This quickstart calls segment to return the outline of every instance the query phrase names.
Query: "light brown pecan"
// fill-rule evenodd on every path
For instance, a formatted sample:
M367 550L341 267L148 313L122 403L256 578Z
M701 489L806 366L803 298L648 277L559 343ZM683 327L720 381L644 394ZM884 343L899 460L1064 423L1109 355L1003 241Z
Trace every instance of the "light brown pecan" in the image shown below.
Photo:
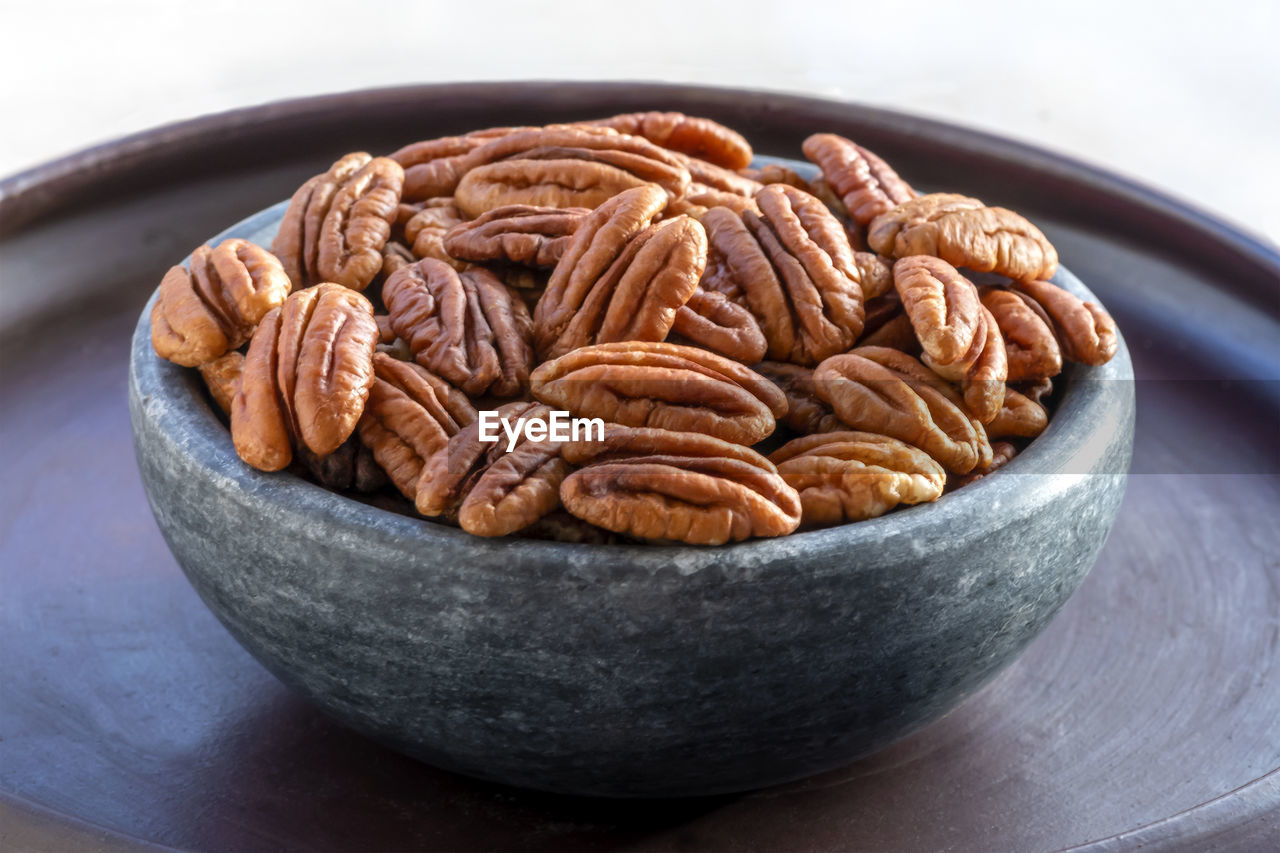
M810 184L793 170L780 164L768 163L757 169L753 168L747 168L738 170L739 175L763 185L778 183L785 183L812 194Z
M389 241L383 248L383 261L380 273L383 282L398 270L415 262L416 258L411 250L402 243Z
M252 337L243 367L241 381L232 405L231 434L238 453L247 464L264 471L280 470L290 463L294 449L304 446L320 458L334 452L349 438L360 418L373 381L372 358L379 335L371 304L363 296L338 284L326 283L293 293L280 308L267 313Z
M655 225L649 224L665 203L665 196L656 186L646 185L619 194L583 219L563 253L534 312L535 343L541 358L553 358L590 343L629 340L661 341L669 334L677 311L692 295L706 262L706 237L701 225L687 217L677 217Z
M786 396L770 381L737 362L699 348L668 343L622 342L583 347L539 366L532 375L532 393L537 399L581 416L629 426L700 432L739 444L753 444L773 432L776 418L786 413Z
M1032 280L1015 283L1016 290L1035 300L1051 319L1063 356L1070 360L1096 366L1108 362L1118 350L1118 332L1113 319L1099 304L1082 301L1067 291L1047 281Z
M527 205L510 205L489 210L474 220L453 226L443 237L443 248L451 257L476 263L497 261L541 268L553 268L562 255L574 231L591 210L584 208L556 208Z
M693 343L747 364L754 364L762 359L767 349L767 343L757 322L748 309L731 300L722 293L697 288L687 302L677 311L672 331Z
M410 500L415 499L423 461L446 445L450 438L476 419L477 413L464 393L420 365L399 361L379 351L372 357L375 377L358 429L361 440L399 491Z
M1001 207L988 207L979 200L955 194L938 193L920 196L903 202L896 207L876 217L869 226L868 241L873 249L883 255L899 258L915 255L931 255L977 272L994 272L1017 280L1049 278L1057 268L1057 253L1041 231L1019 214Z
M781 388L786 397L788 406L785 414L779 421L795 432L803 434L838 431L846 429L845 425L837 418L828 404L817 395L813 380L813 372L811 368L781 362L763 361L753 366L754 370L772 381Z
M851 218L860 225L866 225L873 219L899 204L915 197L916 193L885 161L869 150L835 134L821 133L807 137L802 147L805 156L820 168L824 177L840 196Z
M239 351L233 351L199 366L200 373L212 397L225 416L230 416L232 404L243 370L244 357Z
M203 245L192 253L189 270L180 265L172 267L165 275L151 313L151 336L154 349L158 355L182 366L193 367L215 359L243 344L266 313L281 304L290 292L291 284L279 261L267 251L245 240L229 239L212 248Z
M691 183L683 195L669 203L663 215L670 216L684 214L700 220L710 209L719 207L726 208L737 214L750 210L758 213L759 209L753 198L713 188L697 183Z
M860 284L864 301L868 302L889 292L893 289L893 264L873 252L854 251L852 256L860 274Z
M664 148L690 155L728 169L747 168L753 157L752 147L741 135L729 128L710 119L685 115L677 112L637 112L587 122L594 125L610 127L622 133L643 137Z
M992 445L993 458L989 464L982 468L976 469L968 474L959 476L953 475L948 475L947 491L952 491L981 479L1007 464L1017 455L1017 449L1015 445L1006 441L994 441Z
M709 238L709 275L704 276L703 287L721 292L749 308L765 334L770 359L810 365L829 355L848 349L861 332L864 317L858 267L839 223L816 198L784 183L766 186L755 196L761 214L746 210L739 219L726 209L712 208L701 219Z
M690 184L684 195L688 195L693 192L695 187L699 187L703 191L717 192L723 197L737 196L741 199L750 199L763 187L761 183L751 178L697 158L677 154L677 159L683 164L690 174Z
M799 493L805 527L868 519L880 516L899 505L909 505L934 501L942 494L946 479L946 471L924 451L889 436L857 431L840 431L799 437L773 452L769 458L777 467L779 475Z
M452 199L431 199L404 225L405 237L412 249L413 255L418 259L431 258L441 261L460 271L470 266L466 261L452 256L444 246L444 237L451 229L465 221Z
M404 174L400 165L393 160L357 152L339 159L328 171L309 180L293 195L270 250L280 259L295 287L304 287L323 282L335 282L356 290L364 290L382 268L382 250L390 235L400 198Z
M1046 410L1041 404L1011 388L1006 388L1002 407L995 418L985 426L989 438L1019 437L1034 438L1044 431L1048 424L1048 415Z
M395 333L407 342L417 362L472 395L488 393L502 397L515 396L527 388L533 357L531 345L532 323L523 301L485 268L474 268L460 273L440 261L427 258L397 272L384 285L382 295Z
M452 195L465 171L464 164L467 153L494 139L514 132L537 129L530 127L500 127L476 131L458 136L450 136L416 142L399 149L391 155L405 170L403 197L409 201L418 201Z
M1049 320L1042 312L1034 309L1039 304L1012 291L990 287L982 292L981 301L995 319L1005 344L1008 367L1008 382L1016 382L1051 378L1061 372L1062 365L1061 352Z
M877 347L859 347L850 352L827 359L815 370L814 381L817 394L829 403L839 419L854 429L887 435L921 448L951 472L962 474L987 463L992 455L983 424L966 411L963 401L951 386L914 358L896 350Z
M527 527L558 507L560 484L571 469L561 456L562 441L529 440L527 432L529 422L549 423L550 409L537 403L518 402L505 404L497 410L498 417L514 424L525 418L525 426L515 447L508 451L508 438L499 430L499 441L483 442L479 421L463 427L448 443L425 460L419 480L415 504L419 512L430 517L456 518L465 531L480 536L503 536Z
M716 545L748 538L787 535L799 525L801 508L797 494L777 473L772 463L751 449L699 433L613 426L606 430L604 441L567 442L563 456L574 464L586 466L566 477L561 486L561 499L569 512L597 526L642 539L679 541L691 544Z

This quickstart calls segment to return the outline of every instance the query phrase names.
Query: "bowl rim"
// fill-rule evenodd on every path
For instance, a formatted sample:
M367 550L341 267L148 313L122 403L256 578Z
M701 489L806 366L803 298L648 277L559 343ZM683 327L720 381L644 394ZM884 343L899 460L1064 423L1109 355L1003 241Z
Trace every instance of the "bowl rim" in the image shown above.
M1058 404L1046 430L1007 464L975 482L931 502L896 509L879 517L770 538L757 538L715 546L680 544L594 544L511 537L483 538L429 519L403 514L369 504L311 482L288 471L260 472L243 463L234 451L229 432L199 388L198 372L160 359L150 344L150 314L159 290L157 286L145 304L135 328L130 359L130 395L145 399L149 418L171 435L184 434L180 447L205 474L224 478L224 486L290 507L332 531L356 524L400 539L405 547L440 545L465 548L485 564L501 564L515 543L536 560L570 559L577 564L585 554L607 555L609 564L676 558L682 572L694 572L711 565L755 566L788 561L798 552L835 554L903 538L922 540L941 534L954 538L974 528L973 519L996 505L1008 514L1011 508L1000 498L1011 490L1047 497L1082 475L1111 474L1127 476L1125 471L1095 471L1077 460L1098 457L1098 429L1115 422L1104 415L1124 399L1133 398L1133 372L1128 348L1121 333L1116 355L1101 367L1065 363ZM244 218L208 240L212 246L232 236L264 243L277 226L290 201L283 200ZM1086 301L1102 302L1061 263L1051 280ZM158 394L177 405L153 405ZM1043 502L1029 498L1023 503L1028 511ZM1116 386L1128 389L1119 398L1107 391ZM790 162L786 158L764 157L765 161ZM136 415L131 425L136 437L139 427Z

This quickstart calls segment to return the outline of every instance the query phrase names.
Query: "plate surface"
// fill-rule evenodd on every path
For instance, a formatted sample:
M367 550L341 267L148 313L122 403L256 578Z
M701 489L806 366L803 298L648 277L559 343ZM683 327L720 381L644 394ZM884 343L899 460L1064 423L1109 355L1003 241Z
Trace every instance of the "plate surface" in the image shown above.
M0 845L119 850L147 842L204 849L351 848L1046 849L1094 842L1099 850L1175 842L1255 849L1280 828L1280 563L1280 534L1270 519L1280 502L1280 304L1280 258L1270 249L1166 198L1070 161L961 129L849 105L766 94L642 85L526 84L428 87L347 95L265 107L160 130L11 179L0 188L4 333L0 346L0 429L6 484L0 499L0 651L6 686L0 712ZM390 149L407 140L478 126L582 117L655 106L711 115L743 130L764 154L794 157L805 134L818 128L857 137L922 185L951 187L1023 211L1046 230L1068 266L1103 297L1127 335L1138 373L1139 416L1133 473L1116 528L1092 574L1057 619L1010 670L942 721L868 760L805 782L747 795L665 803L607 803L537 795L464 780L399 757L327 721L258 667L204 608L160 540L136 477L124 391L129 334L138 310L166 267L211 233L284 195L348 148Z

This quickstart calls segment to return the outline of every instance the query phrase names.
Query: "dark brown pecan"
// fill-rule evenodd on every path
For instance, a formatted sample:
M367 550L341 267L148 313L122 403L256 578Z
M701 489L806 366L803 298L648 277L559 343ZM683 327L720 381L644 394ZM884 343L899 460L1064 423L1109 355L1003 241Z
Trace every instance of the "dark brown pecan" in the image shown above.
M451 256L465 261L480 262L500 261L540 268L554 267L562 255L574 231L591 210L584 208L556 208L527 205L512 205L492 209L471 221L454 226L443 237L443 249Z
M1118 332L1113 319L1099 304L1082 301L1067 291L1047 281L1032 280L1016 283L1013 287L1036 301L1051 319L1063 356L1070 360L1096 366L1108 362L1118 350Z
M243 370L244 357L239 351L233 351L199 366L199 371L212 397L225 416L230 416L232 404Z
M637 112L592 121L587 124L610 127L620 132L643 137L664 148L690 155L728 169L746 168L754 156L748 141L735 131L710 119L685 115L677 112Z
M431 199L405 225L405 238L409 243L416 258L432 258L443 262L460 271L470 266L465 260L455 258L444 247L443 238L451 229L465 221L452 199Z
M382 294L395 333L407 342L416 361L472 395L488 393L502 397L515 396L527 388L533 357L531 345L532 323L523 301L485 268L474 268L460 273L436 259L425 259L398 272L385 283Z
M1053 394L1054 388L1052 379L1047 378L1042 380L1011 383L1009 387L1032 400L1043 405L1048 398Z
M1008 441L996 441L991 443L993 458L989 464L982 468L976 469L968 474L960 476L948 475L947 491L952 491L975 482L1007 464L1017 455L1017 447Z
M850 352L827 359L815 369L814 381L817 394L830 404L841 421L856 429L891 436L923 449L949 471L962 474L986 464L992 455L983 424L966 411L963 401L951 386L914 358L896 350L877 347L860 347Z
M1056 251L1039 229L1017 213L1000 207L988 207L979 200L955 194L930 194L911 199L876 217L869 226L868 241L873 249L883 255L899 258L915 255L931 255L977 272L993 272L1018 280L1048 278L1056 271L1058 259Z
M802 145L805 156L820 168L824 177L840 196L851 218L860 225L866 225L877 216L916 196L916 192L882 159L869 150L835 134L821 133L808 137Z
M648 224L665 203L665 195L656 187L648 185L621 193L588 215L579 225L552 275L534 313L535 342L540 357L553 358L590 343L629 340L663 341L674 323L676 311L690 298L706 263L706 237L701 225L687 217L677 217L655 225Z
M373 355L375 377L359 427L359 437L399 491L411 500L415 499L423 461L446 445L450 438L476 419L477 414L464 393L419 365L400 361L380 352Z
M899 505L909 505L934 501L942 494L946 481L946 471L924 451L889 436L857 431L837 431L797 438L772 453L769 458L775 465L780 476L799 493L805 527L863 520L880 516Z
M614 426L606 431L604 441L568 442L562 452L571 463L586 466L567 477L561 485L561 499L570 513L600 527L642 539L679 541L691 544L715 545L755 537L787 535L798 527L801 506L795 491L783 481L769 461L751 449L698 433Z
M370 493L383 488L388 482L387 476L375 460L372 453L360 440L357 434L353 434L334 452L320 458L303 445L298 448L295 458L295 466L301 475L331 490Z
M757 322L748 309L731 300L722 293L697 288L687 302L677 311L672 331L684 338L704 348L720 353L743 363L754 364L762 359L767 349L767 343Z
M782 389L786 397L788 406L786 413L780 420L788 428L801 434L828 432L844 430L845 426L835 415L829 405L817 395L813 380L813 369L781 362L762 361L752 367L755 371L768 378Z
M321 458L337 450L353 432L362 413L373 381L372 358L379 335L371 304L362 295L337 284L327 283L293 293L280 308L267 313L253 336L244 363L240 385L232 404L231 433L238 453L246 463L261 470L274 471L286 467L292 461L294 448L304 446Z
M297 288L324 282L335 282L356 290L364 290L382 268L382 250L390 235L400 198L404 175L402 167L394 160L358 152L341 157L326 173L313 177L294 193L271 248Z
M1025 437L1034 438L1044 431L1048 424L1048 414L1044 407L1039 403L1011 388L1006 388L1002 407L993 420L985 426L989 438Z
M737 362L698 348L667 343L622 342L583 347L539 366L532 375L532 391L535 398L578 415L627 426L650 427L680 431L698 431L735 443L753 444L773 432L776 418L786 413L786 396L770 381Z
M517 402L507 404L497 409L497 417L519 427L520 418L526 421L519 440L510 451L507 437L500 428L497 442L482 441L481 422L477 421L465 427L424 462L417 490L416 507L425 516L455 518L466 532L482 536L503 536L527 527L559 506L559 487L571 468L560 455L562 442L547 440L530 440L527 433L528 424L535 421L543 424L542 434L547 434L550 408L535 403Z
M1050 378L1060 373L1062 366L1061 352L1047 315L1031 306L1039 304L1015 292L996 288L988 288L981 293L981 301L995 319L1005 344L1008 367L1008 382L1031 381Z
M291 289L290 281L278 260L264 249L244 240L229 239L212 248L203 245L192 253L189 270L179 265L171 268L165 275L151 313L151 337L157 355L184 366L193 367L215 359L243 344L266 313L282 304Z
M410 249L402 243L390 241L383 247L383 262L380 273L382 280L388 278L398 270L415 262L416 258Z
M500 127L476 131L462 135L437 138L413 143L389 155L405 169L403 196L407 201L418 201L452 195L465 171L464 164L467 153L494 139L514 132L537 129L530 127Z

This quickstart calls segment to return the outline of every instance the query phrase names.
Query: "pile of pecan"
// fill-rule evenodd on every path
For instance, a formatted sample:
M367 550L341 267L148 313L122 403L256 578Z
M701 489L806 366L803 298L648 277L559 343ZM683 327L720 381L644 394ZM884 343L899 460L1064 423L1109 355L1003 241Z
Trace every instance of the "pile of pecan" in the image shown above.
M512 535L596 543L637 540L716 544L877 517L899 506L933 501L1007 463L1048 425L1054 381L1066 359L1097 366L1116 353L1117 331L1106 311L1052 284L1058 255L1039 229L1015 212L952 193L919 194L876 154L838 135L814 134L802 146L819 173L812 181L776 164L752 169L753 151L743 136L709 119L655 112L543 127L502 127L414 143L384 157L350 153L297 189L270 250L239 239L202 247L165 275L150 318L157 354L200 371L244 462L262 471L290 469L333 489L489 536ZM560 411L605 423L602 434L538 440ZM484 438L482 413L542 428L495 442Z

